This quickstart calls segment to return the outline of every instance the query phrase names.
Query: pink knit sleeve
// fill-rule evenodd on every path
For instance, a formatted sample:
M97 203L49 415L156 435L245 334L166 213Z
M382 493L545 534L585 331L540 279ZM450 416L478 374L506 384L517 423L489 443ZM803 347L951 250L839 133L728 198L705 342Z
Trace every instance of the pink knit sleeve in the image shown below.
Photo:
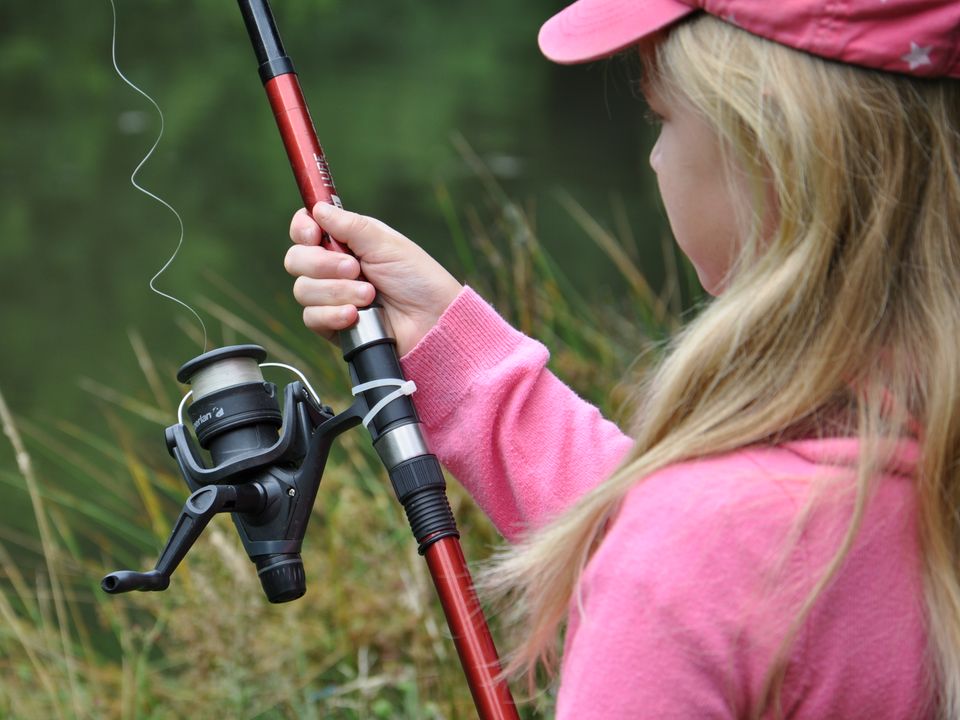
M543 525L611 473L631 445L631 440L545 368L549 352L540 344L512 328L471 289L465 288L431 331L401 360L405 374L419 387L414 397L431 450L466 488L506 538L514 541L527 530Z

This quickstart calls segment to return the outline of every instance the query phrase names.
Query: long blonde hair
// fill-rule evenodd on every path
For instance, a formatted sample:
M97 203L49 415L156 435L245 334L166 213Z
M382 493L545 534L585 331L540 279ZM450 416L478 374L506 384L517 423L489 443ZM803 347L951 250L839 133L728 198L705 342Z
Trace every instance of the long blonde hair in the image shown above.
M704 14L676 27L646 53L647 81L688 101L715 129L733 164L751 179L757 213L725 291L675 338L665 358L643 383L638 396L634 447L617 471L570 510L500 556L483 576L483 587L507 595L521 640L507 664L510 672L555 668L559 633L582 572L627 492L645 477L667 465L789 436L826 434L825 418L846 417L846 432L860 438L861 456L856 478L853 520L832 562L797 615L794 634L848 552L881 465L883 438L908 436L918 427L921 458L916 471L931 663L941 715L960 719L960 83L952 80L920 80L833 63L758 38ZM778 704L789 649L783 647L771 666L757 716ZM771 188L779 221L772 238L759 237Z

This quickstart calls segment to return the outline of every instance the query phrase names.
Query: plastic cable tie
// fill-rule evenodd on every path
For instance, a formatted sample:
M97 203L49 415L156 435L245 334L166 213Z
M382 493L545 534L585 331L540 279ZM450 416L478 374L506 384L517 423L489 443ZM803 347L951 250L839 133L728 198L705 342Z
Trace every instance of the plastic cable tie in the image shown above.
M414 381L392 378L369 381L353 387L351 391L354 396L371 389L393 386L397 388L395 391L385 396L372 407L362 420L364 427L369 429L369 424L388 404L401 397L412 395L417 389Z

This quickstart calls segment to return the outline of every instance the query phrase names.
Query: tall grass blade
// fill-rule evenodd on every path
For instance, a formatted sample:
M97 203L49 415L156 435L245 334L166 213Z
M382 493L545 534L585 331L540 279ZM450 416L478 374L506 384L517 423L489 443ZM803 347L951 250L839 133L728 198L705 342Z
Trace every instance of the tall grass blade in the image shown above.
M65 663L71 699L75 716L81 718L80 695L77 683L75 661L69 636L68 614L59 572L58 550L51 531L30 456L27 452L5 399L0 390L0 423L15 452L17 465L22 475L28 491L39 533L56 613L61 645L62 657Z

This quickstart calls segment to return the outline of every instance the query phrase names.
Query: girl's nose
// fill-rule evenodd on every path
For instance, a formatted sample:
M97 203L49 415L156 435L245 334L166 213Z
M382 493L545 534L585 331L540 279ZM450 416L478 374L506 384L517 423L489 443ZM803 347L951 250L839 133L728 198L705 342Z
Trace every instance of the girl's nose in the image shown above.
M654 172L657 173L661 159L660 139L658 139L651 150L649 157L649 163Z

